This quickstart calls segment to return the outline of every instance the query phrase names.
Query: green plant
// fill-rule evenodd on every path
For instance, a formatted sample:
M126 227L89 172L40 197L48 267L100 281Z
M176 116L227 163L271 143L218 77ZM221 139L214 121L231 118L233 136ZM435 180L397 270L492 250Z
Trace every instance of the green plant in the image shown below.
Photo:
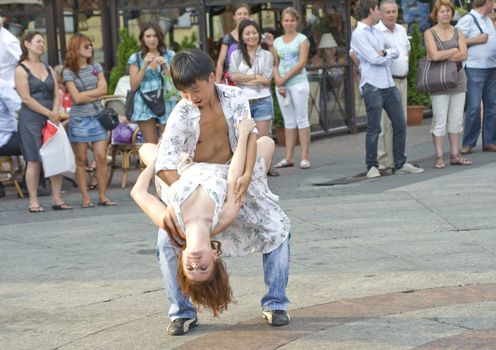
M419 25L415 23L412 25L411 40L411 46L409 60L409 69L407 79L407 83L408 87L407 92L407 105L419 105L430 106L430 100L429 96L425 93L417 91L416 86L416 78L417 74L418 66L420 59L426 56L426 51L422 43L422 36L419 29Z
M186 36L182 39L180 44L181 50L197 48L197 44L196 43L198 39L196 32L192 32L190 37Z
M138 42L134 37L130 36L126 29L120 29L120 42L117 49L117 64L111 71L109 79L109 93L112 94L116 87L119 79L127 73L127 63L130 56L135 52L139 51L139 46Z
M272 93L274 111L273 126L275 128L283 128L284 126L284 122L275 91L275 85L273 82L271 87Z

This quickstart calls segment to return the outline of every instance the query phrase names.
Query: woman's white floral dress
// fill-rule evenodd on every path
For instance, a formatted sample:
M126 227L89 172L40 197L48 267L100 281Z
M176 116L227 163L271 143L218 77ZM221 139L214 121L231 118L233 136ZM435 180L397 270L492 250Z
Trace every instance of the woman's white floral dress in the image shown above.
M156 172L163 170L177 170L181 179L175 182L170 188L157 177L161 199L168 205L172 205L182 226L181 204L200 184L215 202L216 208L213 220L213 227L218 221L219 215L226 196L228 164L192 163L200 132L199 125L201 111L189 101L183 98L176 106L170 116L159 149L155 168ZM227 256L241 256L250 254L254 252L268 253L277 248L289 236L290 226L289 219L275 202L279 198L271 192L267 184L265 163L261 157L257 157L252 180L246 194L243 205L234 224L227 230L214 237L221 242L223 254ZM226 119L229 132L229 141L233 153L237 145L237 132L234 127L249 110L248 100L242 96L240 88L224 85L216 85L217 90Z

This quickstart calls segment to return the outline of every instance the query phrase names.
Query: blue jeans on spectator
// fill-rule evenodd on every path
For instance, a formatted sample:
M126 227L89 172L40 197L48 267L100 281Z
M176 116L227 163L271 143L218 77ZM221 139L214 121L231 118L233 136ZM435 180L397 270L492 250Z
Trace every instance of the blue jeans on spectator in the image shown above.
M405 150L406 134L406 127L404 113L400 93L396 87L392 87L384 89L377 88L370 84L366 83L362 88L362 93L365 104L367 116L366 145L366 161L367 169L374 167L378 167L377 155L378 137L381 131L380 123L381 119L382 109L384 109L392 123L393 133L393 153L395 169L400 169L406 162Z
M483 145L496 144L496 68L481 69L475 68L465 68L467 79L466 106L462 147L469 147L471 148L475 146L479 137L481 130L481 100L484 106L482 128L482 141Z
M178 248L172 245L168 236L164 230L159 229L158 234L156 255L160 266L164 285L167 291L170 307L168 315L172 321L179 318L194 318L197 313L189 298L183 295L178 284L177 279L178 262L177 258ZM263 311L276 310L287 310L289 301L286 295L286 289L288 282L289 267L290 247L289 248L290 234L288 238L277 248L271 252L263 255L263 261L264 277L266 288L266 292L261 301L261 306Z

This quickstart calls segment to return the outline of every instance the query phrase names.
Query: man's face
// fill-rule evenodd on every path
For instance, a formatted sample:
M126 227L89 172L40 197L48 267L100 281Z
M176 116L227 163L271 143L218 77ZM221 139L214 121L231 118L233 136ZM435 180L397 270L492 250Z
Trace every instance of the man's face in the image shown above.
M383 3L380 8L381 10L381 19L385 26L389 28L389 27L393 27L396 24L398 16L398 6L395 4Z
M378 23L380 19L381 15L380 11L378 6L374 6L376 7L372 9L370 9L370 15L373 20L374 23Z
M190 87L181 92L182 97L192 102L196 106L200 108L205 106L209 102L210 102L215 89L213 81L215 77L212 72L208 80L198 80Z
M491 14L493 12L494 2L493 0L487 0L484 7L484 14L487 15Z

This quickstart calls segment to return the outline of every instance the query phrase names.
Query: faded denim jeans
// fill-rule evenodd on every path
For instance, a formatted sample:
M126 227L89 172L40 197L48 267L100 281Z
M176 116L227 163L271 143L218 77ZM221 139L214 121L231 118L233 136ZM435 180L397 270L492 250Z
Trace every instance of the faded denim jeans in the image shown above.
M393 153L395 169L400 169L406 162L405 150L406 134L406 126L404 113L400 93L396 87L381 89L377 88L372 85L367 83L362 88L362 94L365 104L367 115L366 148L366 161L367 169L374 167L378 167L377 155L378 143L378 138L381 131L380 123L381 119L382 109L385 110L391 122L393 130Z

